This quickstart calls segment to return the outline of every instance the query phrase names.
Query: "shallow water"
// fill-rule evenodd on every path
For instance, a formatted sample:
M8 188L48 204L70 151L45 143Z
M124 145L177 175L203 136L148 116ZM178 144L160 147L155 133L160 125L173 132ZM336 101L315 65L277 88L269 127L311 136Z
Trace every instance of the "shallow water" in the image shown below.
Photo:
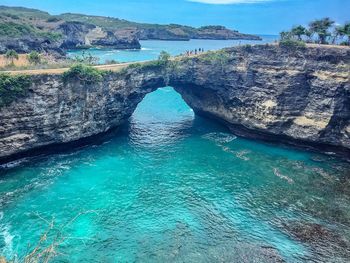
M0 255L20 258L34 248L42 235L48 230L48 223L54 222L55 229L51 230L42 246L48 245L54 240L59 240L57 262L273 262L341 262L350 262L350 164L334 157L238 138L216 123L196 116L172 88L166 87L149 94L139 105L129 122L118 132L92 145L58 154L31 158L3 166L0 170Z
M63 229L65 240L58 248L63 255L57 258L64 261L87 262L98 259L102 262L166 261L211 262L220 260L242 262L246 259L256 258L259 263L277 254L288 262L299 262L307 259L324 260L329 262L339 256L339 262L347 262L341 252L344 246L334 241L336 255L325 247L302 241L291 234L286 226L298 222L319 223L348 242L350 231L350 196L348 172L349 165L334 158L238 138L217 124L196 116L172 88L164 88L148 95L139 106L128 124L109 141L57 155L35 158L16 167L1 170L0 185L0 252L10 257L16 253L24 255L28 243L35 244L47 228L47 222L53 218L57 227L61 228L80 213L84 213Z
M124 62L143 61L157 59L161 51L165 50L172 55L184 54L188 50L193 50L201 48L207 51L212 50L216 50L227 47L248 44L260 44L274 42L279 37L272 35L261 35L262 41L234 40L201 40L179 41L164 41L154 40L140 41L142 47L141 50L125 50L103 49L97 49L97 48L86 50L77 50L68 52L70 57L81 56L83 53L90 54L95 57L99 58L99 63L104 63L113 60L120 62Z

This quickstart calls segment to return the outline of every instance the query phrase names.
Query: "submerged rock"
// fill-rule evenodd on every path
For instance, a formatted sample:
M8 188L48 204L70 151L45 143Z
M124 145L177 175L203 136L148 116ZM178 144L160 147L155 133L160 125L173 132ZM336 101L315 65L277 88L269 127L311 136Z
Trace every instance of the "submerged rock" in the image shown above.
M284 224L284 228L291 236L300 241L310 246L314 254L318 257L323 259L327 259L332 260L327 262L337 262L337 259L350 260L350 241L344 236L322 225L317 223L305 222L289 222Z

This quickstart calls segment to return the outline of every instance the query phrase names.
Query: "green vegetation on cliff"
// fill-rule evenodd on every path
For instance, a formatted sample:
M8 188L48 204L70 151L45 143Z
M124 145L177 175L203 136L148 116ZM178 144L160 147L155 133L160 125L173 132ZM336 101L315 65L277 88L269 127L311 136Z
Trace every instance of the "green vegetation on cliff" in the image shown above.
M279 46L284 48L291 49L295 49L304 48L306 47L306 43L302 41L290 39L284 39L280 41Z
M29 62L29 63L34 64L36 65L41 63L41 57L39 53L35 51L33 51L29 54L28 54L27 58Z
M51 32L39 29L40 28L35 28L34 26L22 23L8 22L1 22L0 20L0 36L3 37L13 37L11 38L19 37L34 36L46 38L53 41L59 40L62 36L60 33L56 32Z
M31 26L30 25L20 24L12 22L2 22L4 23L0 23L0 35L2 36L15 37L24 36L35 32L35 29Z
M300 46L302 42L324 44L335 44L350 45L350 22L346 23L343 25L336 25L334 21L327 17L326 18L315 20L310 22L308 28L301 25L295 26L289 31L283 31L280 33L281 41L286 43L283 43L290 46L294 45L295 46L299 45Z
M107 71L99 70L98 69L91 66L79 63L79 64L72 65L68 71L64 72L62 76L64 83L68 83L70 81L80 81L87 84L91 84L93 83L100 82L103 80L103 76L107 73Z
M260 39L258 36L242 34L235 30L228 29L223 26L216 25L204 26L198 28L176 24L161 25L159 24L139 23L111 17L98 16L79 14L67 13L59 15L53 16L46 12L34 9L0 6L0 23L5 23L4 27L11 27L5 31L7 33L0 36L17 36L25 34L38 34L37 31L39 31L55 33L60 24L67 22L73 22L86 24L97 26L108 31L114 32L123 37L132 35L136 35L141 39L183 40L188 40L192 38L207 39ZM48 35L54 40L54 36ZM19 27L18 31L15 27Z
M5 106L9 104L15 100L18 97L25 94L28 90L29 86L30 88L31 82L30 77L25 75L18 75L0 74L0 107Z
M159 55L157 60L150 61L141 63L133 63L119 71L120 74L124 74L128 72L128 70L135 69L143 70L150 69L161 68L165 68L170 63L174 64L175 62L174 60L170 60L171 56L170 54L165 51L161 51L160 55Z

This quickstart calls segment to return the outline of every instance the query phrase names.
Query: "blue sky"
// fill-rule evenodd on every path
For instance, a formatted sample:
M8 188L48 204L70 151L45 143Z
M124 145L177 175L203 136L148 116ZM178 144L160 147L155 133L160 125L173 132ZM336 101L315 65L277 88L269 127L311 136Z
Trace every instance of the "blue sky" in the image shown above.
M307 24L310 20L327 16L331 17L338 23L343 23L350 20L350 0L0 0L0 5L21 6L36 8L44 10L53 14L57 14L65 12L71 12L118 17L139 22L162 23L176 23L196 26L212 24L220 24L246 33L277 34L281 31L287 29L296 24Z

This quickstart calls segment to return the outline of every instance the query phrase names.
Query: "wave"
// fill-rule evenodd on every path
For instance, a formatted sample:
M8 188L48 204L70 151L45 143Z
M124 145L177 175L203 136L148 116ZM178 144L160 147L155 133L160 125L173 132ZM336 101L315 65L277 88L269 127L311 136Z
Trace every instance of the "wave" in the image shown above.
M10 232L10 226L8 225L0 224L0 240L2 239L4 246L1 250L1 252L0 254L7 255L13 255L13 241L14 237ZM4 216L4 212L0 212L0 220L2 220Z
M228 143L238 138L234 135L222 132L212 132L214 133L209 133L202 136L203 139L205 139L216 142L217 143Z
M21 165L23 163L27 161L28 159L26 158L22 158L24 159L21 159L13 161L0 165L0 169L9 169L14 168Z
M294 180L288 177L289 176L282 175L278 169L279 168L273 168L273 171L276 176L284 180L285 180L290 184L294 183Z

